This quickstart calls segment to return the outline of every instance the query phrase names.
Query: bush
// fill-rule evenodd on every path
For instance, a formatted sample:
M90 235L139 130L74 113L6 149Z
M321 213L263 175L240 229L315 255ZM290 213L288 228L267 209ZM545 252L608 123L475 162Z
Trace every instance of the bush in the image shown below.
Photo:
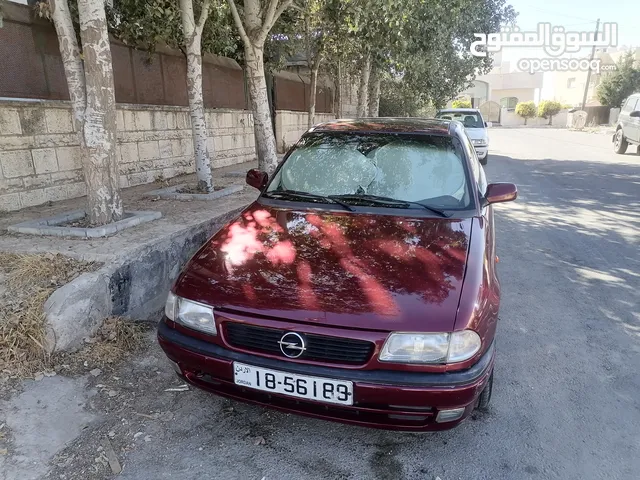
M559 113L562 108L562 104L558 102L550 100L544 100L539 103L538 109L538 116L549 120L549 125L551 125L553 116Z
M452 102L452 108L472 108L471 102L467 100L463 99L457 99Z
M629 52L620 59L616 65L616 70L603 76L602 80L597 89L597 97L601 104L607 106L615 108L620 108L627 97L640 89L640 68L635 67L635 61L633 53Z
M525 119L525 126L527 123L527 119L536 116L536 107L533 101L528 102L521 102L517 104L515 109L515 113Z

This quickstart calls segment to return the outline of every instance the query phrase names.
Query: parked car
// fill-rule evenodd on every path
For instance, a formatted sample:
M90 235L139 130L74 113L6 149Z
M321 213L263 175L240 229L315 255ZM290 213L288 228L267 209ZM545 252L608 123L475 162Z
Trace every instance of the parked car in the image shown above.
M437 112L436 118L460 121L464 126L467 133L477 153L479 160L482 165L486 165L488 161L488 155L489 139L487 129L491 124L483 119L481 112L477 109L465 108L455 108L450 109L444 109Z
M487 183L470 141L459 122L421 119L367 119L334 121L314 127L289 151L272 176L254 169L247 173L246 183L260 190L259 198L203 245L182 271L171 290L158 331L158 341L179 375L191 384L220 395L309 416L386 429L421 431L453 428L477 408L487 408L491 397L500 290L497 274L493 204L516 199L517 187L509 183Z
M624 104L620 112L615 132L612 139L615 153L622 154L626 153L627 148L629 144L638 145L638 153L640 153L640 92L630 96Z

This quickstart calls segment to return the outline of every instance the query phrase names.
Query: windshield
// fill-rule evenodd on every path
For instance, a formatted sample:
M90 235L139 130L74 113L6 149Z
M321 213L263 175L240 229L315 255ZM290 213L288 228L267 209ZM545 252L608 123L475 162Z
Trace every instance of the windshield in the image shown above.
M439 112L436 116L436 118L446 119L451 120L455 120L463 123L465 128L484 128L484 123L480 114L472 112Z
M282 166L268 186L266 193L288 191L304 192L324 197L345 196L344 202L358 202L353 196L373 196L443 208L461 209L470 207L470 197L463 153L460 147L455 147L452 137L440 136L411 136L396 134L336 134L316 133L304 137Z

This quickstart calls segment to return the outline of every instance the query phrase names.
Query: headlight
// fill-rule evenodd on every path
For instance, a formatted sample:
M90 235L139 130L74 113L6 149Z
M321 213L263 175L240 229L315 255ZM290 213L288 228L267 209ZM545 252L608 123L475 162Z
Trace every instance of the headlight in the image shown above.
M474 139L473 138L472 143L474 146L486 146L487 144L487 140L483 139Z
M170 292L167 299L165 307L165 315L170 319L187 327L213 335L217 334L213 309L209 306L180 297Z
M476 332L469 330L450 333L392 333L386 341L378 358L383 362L427 364L440 364L461 362L470 358L478 352L481 346L481 341L479 336Z

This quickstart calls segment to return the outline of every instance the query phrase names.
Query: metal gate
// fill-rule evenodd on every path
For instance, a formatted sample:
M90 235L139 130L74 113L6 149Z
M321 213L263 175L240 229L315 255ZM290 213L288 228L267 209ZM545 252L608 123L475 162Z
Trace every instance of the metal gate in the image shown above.
M495 123L500 123L500 116L501 108L499 104L492 101L488 101L480 105L479 109L485 121L489 121Z

